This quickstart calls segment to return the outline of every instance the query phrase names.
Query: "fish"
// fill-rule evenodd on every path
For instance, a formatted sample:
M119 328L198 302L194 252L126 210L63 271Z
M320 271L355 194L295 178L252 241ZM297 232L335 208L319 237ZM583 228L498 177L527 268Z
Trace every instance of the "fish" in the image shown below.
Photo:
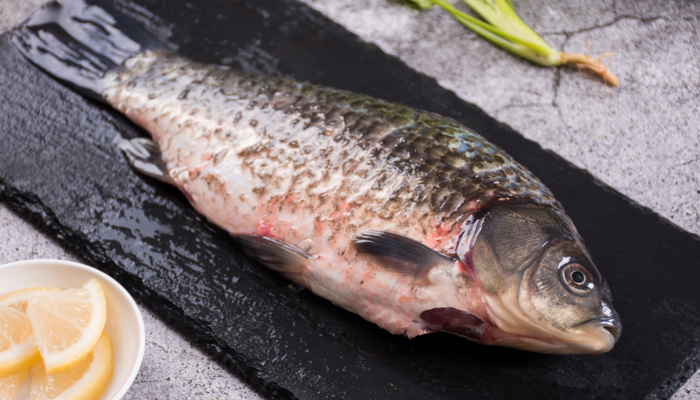
M202 216L231 235L251 257L295 283L386 330L409 338L444 331L477 343L551 354L600 354L612 350L623 329L612 303L612 294L573 223L550 190L527 169L476 132L450 118L367 96L283 77L251 74L221 65L203 64L178 54L113 6L90 0L62 0L48 3L12 32L11 42L31 63L80 94L113 107L150 134L150 138L124 139L119 145L131 166L142 174L177 187Z

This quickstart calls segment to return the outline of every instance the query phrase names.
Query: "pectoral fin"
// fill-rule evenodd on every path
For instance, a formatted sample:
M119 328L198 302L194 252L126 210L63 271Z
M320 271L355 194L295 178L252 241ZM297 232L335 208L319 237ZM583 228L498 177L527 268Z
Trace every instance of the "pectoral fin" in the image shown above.
M433 267L444 266L450 267L454 264L453 260L408 237L385 231L367 231L357 235L352 239L353 246L358 253L375 259L386 268L398 271L403 274L424 277Z
M170 177L166 166L162 159L160 151L156 143L151 140L143 138L137 138L129 140L124 140L119 143L119 147L123 152L132 168L145 175L156 179L166 183L173 184L172 180Z
M301 250L293 246L272 238L249 234L235 234L231 236L243 246L246 252L267 267L281 273L291 279L297 281L294 277L303 273L304 266L308 262L309 255Z

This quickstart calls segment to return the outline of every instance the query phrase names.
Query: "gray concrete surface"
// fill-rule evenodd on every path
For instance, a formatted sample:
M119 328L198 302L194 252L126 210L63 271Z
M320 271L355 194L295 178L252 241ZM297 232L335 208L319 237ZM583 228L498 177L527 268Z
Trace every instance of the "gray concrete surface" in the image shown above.
M375 43L413 68L437 79L439 83L547 148L551 149L639 203L652 209L690 232L700 234L700 104L697 97L700 92L700 3L690 0L663 1L655 0L580 1L576 0L513 0L523 19L557 49L594 55L612 51L616 55L604 61L620 77L620 88L610 88L573 68L553 69L538 68L504 53L465 29L439 9L420 12L383 0L302 0L367 41ZM239 385L183 340L172 342L176 336L146 311L150 332L147 359L129 398L253 398L235 391ZM6 242L8 236L17 237L22 221L0 209L0 262L60 252L49 240L35 234L19 233L36 239ZM0 32L22 20L42 0L0 0ZM700 399L700 375L700 371L674 395L673 400ZM184 365L173 365L172 359L179 359Z

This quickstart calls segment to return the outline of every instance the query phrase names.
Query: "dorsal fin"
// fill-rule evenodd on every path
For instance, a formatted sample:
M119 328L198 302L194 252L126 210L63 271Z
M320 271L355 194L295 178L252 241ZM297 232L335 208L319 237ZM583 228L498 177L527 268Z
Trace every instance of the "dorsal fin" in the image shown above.
M424 277L433 268L437 266L450 266L454 265L454 260L442 255L417 241L395 233L383 231L366 231L355 236L352 241L354 247L358 253L374 258L386 268L394 270L403 274L417 277Z

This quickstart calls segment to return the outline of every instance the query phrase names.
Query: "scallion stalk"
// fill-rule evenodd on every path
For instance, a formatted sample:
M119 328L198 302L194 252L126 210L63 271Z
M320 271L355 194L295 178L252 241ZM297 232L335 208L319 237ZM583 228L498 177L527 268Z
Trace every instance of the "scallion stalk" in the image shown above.
M502 49L538 65L548 67L557 67L568 64L572 64L582 69L590 71L601 78L608 84L612 86L617 86L619 82L618 78L601 63L600 59L610 55L606 54L596 58L581 54L560 52L552 48L536 33L523 22L517 15L510 0L462 0L484 20L483 21L457 9L445 0L403 0L417 8L424 9L437 5L451 14L457 21Z

